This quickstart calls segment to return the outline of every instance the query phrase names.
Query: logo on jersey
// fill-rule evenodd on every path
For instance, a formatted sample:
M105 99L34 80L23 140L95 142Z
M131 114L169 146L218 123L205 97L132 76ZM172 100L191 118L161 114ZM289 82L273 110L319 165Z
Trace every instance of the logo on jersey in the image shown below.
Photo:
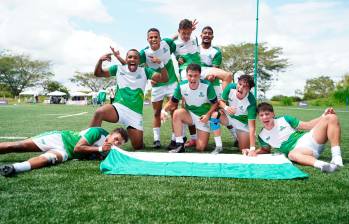
M127 75L125 73L121 72L120 71L120 75L125 76L123 75Z
M199 95L199 97L204 97L204 96L203 92L200 92Z
M266 139L266 141L269 141L271 137L269 135Z
M188 93L184 93L184 96L188 96Z
M163 53L169 52L168 51L168 49L164 47L163 49Z
M241 111L244 109L242 104L239 108Z
M139 73L136 77L136 79L141 79L141 75Z
M284 126L280 126L279 131L283 131L286 127Z

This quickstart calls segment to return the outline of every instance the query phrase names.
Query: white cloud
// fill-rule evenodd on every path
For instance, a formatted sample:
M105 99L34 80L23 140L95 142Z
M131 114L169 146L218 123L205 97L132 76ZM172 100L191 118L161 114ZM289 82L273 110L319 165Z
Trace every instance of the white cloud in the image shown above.
M349 57L349 45L346 43L349 37L349 21L347 17L349 10L341 1L309 1L294 3L285 3L279 6L269 5L266 1L261 1L259 19L259 42L267 42L270 46L283 48L284 57L288 59L291 65L285 72L278 75L278 81L274 82L273 89L267 93L268 97L276 94L293 95L296 89L303 89L306 80L321 75L329 75L333 79L337 81L344 73L349 71L349 67L347 61ZM198 35L202 26L211 25L215 32L214 44L223 45L231 43L254 42L255 34L255 24L256 8L255 1L244 1L240 0L232 1L226 0L217 2L208 0L196 1L175 0L171 1L148 0L159 4L154 10L179 21L184 18L192 19L196 18L200 21Z
M103 23L110 22L114 19L107 12L101 1L97 0L90 1L78 0L73 2L68 0L58 1L32 0L22 1L4 0L0 6L0 49L7 49L15 52L28 54L37 59L46 60L50 60L53 65L52 69L56 76L56 80L63 82L69 85L68 80L78 70L83 72L92 71L99 56L107 51L110 44L122 49L118 44L113 41L111 37L97 34L91 31L81 30L74 22L74 20L80 20L92 23Z

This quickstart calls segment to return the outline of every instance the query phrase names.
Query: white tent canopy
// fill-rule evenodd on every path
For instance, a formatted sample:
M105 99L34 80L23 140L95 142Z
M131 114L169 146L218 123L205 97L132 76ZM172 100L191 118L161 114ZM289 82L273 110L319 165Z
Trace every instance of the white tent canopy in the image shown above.
M18 95L24 96L25 95L33 96L37 96L40 95L38 91L31 90L27 90L22 92Z
M66 94L66 93L58 91L53 91L55 92L51 92L46 95L50 96L65 96Z
M80 92L76 91L78 92L70 92L70 96L72 97L77 96L91 96L91 94L83 93L84 92Z

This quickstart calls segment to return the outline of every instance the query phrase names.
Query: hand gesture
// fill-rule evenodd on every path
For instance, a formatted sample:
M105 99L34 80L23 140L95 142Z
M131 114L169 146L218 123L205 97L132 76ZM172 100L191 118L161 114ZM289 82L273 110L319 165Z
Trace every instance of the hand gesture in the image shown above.
M198 23L198 22L195 18L192 22L192 31L194 31L195 30Z
M120 54L119 50L115 50L111 45L110 48L114 56L117 58L121 55Z
M151 62L158 64L162 63L161 62L160 58L159 58L155 56L150 55L147 57L149 57Z
M100 57L100 61L109 61L110 63L111 59L111 53L107 53L109 54L106 54Z
M223 109L226 109L224 110L228 112L228 114L232 115L236 113L236 109L232 107L228 106L227 106Z
M108 142L104 142L102 148L102 152L107 152L111 150L112 144Z
M200 122L205 123L207 123L209 120L210 116L209 116L206 114L200 117Z
M206 78L208 81L213 82L215 79L216 78L214 74L210 74L212 75L208 75Z
M184 58L180 57L179 56L178 63L179 65L183 64L185 62Z

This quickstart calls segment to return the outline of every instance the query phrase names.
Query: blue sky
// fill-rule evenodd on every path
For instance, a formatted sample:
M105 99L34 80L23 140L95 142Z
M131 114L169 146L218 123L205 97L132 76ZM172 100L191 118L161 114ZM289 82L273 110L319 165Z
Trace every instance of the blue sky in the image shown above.
M199 37L199 32L204 25L211 25L215 32L214 45L220 45L235 44L243 42L254 42L255 36L255 22L256 0L219 0L215 1L207 0L195 1L179 0L136 0L122 1L100 0L63 0L59 1L33 0L2 0L0 6L0 49L8 49L15 52L29 54L34 58L52 61L52 70L56 74L55 79L72 88L71 84L68 80L73 76L75 71L87 72L92 71L96 62L101 54L108 52L110 44L119 49L124 54L127 49L134 48L141 49L147 45L146 38L146 31L151 27L159 28L163 37L171 36L176 32L179 21L184 18L199 20L198 30L193 34ZM297 88L303 90L306 80L321 75L328 75L337 82L349 69L348 61L349 55L349 46L347 42L349 38L349 1L332 1L328 0L312 1L295 0L291 1L269 0L260 0L260 13L259 42L267 42L269 46L283 48L284 56L291 64L285 72L279 74L268 96L279 94L292 95Z

